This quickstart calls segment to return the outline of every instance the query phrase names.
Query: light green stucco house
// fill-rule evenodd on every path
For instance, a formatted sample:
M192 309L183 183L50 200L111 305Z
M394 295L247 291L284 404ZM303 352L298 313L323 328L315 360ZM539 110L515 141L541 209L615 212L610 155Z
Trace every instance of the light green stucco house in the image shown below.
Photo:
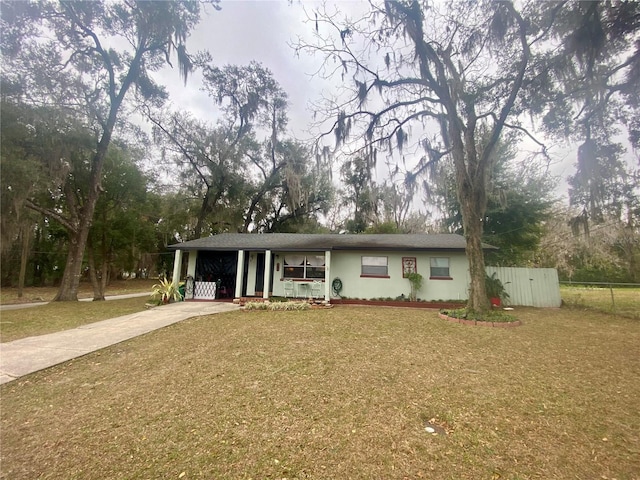
M291 297L315 297L326 301L341 297L365 299L390 298L409 295L410 287L406 274L415 271L424 277L423 287L417 295L420 300L463 300L467 298L469 282L468 262L465 253L465 238L454 234L307 234L282 233L262 234L237 234L225 233L170 246L175 252L174 279L182 272L183 253L187 258L187 299L203 299L282 296Z

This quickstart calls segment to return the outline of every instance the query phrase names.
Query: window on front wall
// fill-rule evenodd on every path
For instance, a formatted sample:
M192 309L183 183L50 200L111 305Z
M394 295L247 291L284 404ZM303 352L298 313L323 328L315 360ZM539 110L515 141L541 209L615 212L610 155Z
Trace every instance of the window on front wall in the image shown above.
M450 278L449 258L445 257L432 257L430 260L430 277Z
M325 259L324 255L285 255L284 260L284 278L301 279L324 279L325 273Z
M361 275L376 276L388 276L388 257L384 256L361 256Z

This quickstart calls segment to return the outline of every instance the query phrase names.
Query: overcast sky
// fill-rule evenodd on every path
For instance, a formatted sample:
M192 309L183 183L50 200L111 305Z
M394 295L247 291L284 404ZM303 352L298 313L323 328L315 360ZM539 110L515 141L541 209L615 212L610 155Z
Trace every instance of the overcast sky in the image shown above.
M310 10L318 2L289 2L285 0L223 0L220 5L223 9L219 11L208 8L199 25L188 41L189 52L208 49L216 65L221 67L228 64L245 65L252 61L259 62L269 69L289 97L290 130L298 138L304 137L312 115L308 108L308 103L320 95L326 83L313 76L314 62L308 56L298 57L289 45L297 36L310 34L312 26L304 23L304 9ZM215 109L213 101L204 93L200 91L201 77L197 74L191 77L185 88L174 69L163 80L170 90L172 103L200 118L215 121ZM355 3L344 1L345 6Z

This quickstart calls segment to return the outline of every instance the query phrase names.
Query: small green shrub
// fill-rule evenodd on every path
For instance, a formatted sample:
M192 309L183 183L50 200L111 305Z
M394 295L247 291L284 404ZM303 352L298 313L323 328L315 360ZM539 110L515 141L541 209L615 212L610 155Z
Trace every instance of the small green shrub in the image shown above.
M267 310L267 303L263 302L247 302L245 305L245 309L248 310Z
M308 302L302 301L296 302L282 302L269 304L269 310L276 311L298 311L307 310L311 308L311 306Z
M417 294L421 289L423 285L423 276L417 272L407 273L406 277L409 281L411 286L410 296L410 300L415 302L417 299Z

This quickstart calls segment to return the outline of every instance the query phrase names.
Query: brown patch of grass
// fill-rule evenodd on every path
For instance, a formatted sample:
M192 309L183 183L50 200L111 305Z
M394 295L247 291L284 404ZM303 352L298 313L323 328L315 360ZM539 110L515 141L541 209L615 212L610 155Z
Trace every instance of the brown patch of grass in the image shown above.
M137 297L135 298L94 302L54 302L44 305L34 307L3 311L0 315L0 339L3 343L31 336L56 332L107 319L138 312L144 310L149 297Z
M339 308L301 312L236 312L192 319L1 386L2 475L8 478L177 478L184 472L183 478L363 478L514 479L637 478L640 467L640 417L637 400L640 396L640 325L634 321L587 311L523 309L515 311L524 326L512 329L479 329L443 321L431 310ZM429 420L448 429L448 435L429 435L423 427Z
M17 293L17 288L3 288L0 291L0 304L5 305L38 302L47 302L52 300L58 291L58 287L28 287L24 289L22 298L18 298ZM114 280L107 286L106 295L115 295L145 292L151 293L152 287L158 281L153 279L134 279L130 280ZM79 287L78 298L93 298L93 292L91 284L87 282L81 282Z
M562 300L568 305L574 307L592 309L606 313L613 313L631 318L640 319L640 288L606 288L562 285L561 290Z

